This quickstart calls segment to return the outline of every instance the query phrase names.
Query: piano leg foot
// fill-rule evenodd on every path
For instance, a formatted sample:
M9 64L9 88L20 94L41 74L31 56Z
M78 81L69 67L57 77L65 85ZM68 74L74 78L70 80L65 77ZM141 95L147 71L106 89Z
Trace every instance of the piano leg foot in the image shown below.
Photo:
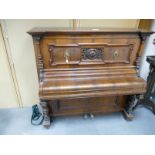
M123 114L126 120L131 121L133 120L134 116L130 113L128 113L124 108L123 113Z
M42 106L44 120L43 121L43 125L45 128L49 128L50 126L50 118L48 106L47 104L49 104L47 102L43 101L44 102L40 102L41 108Z
M130 121L133 120L134 116L133 118L133 111L137 105L139 101L139 96L137 95L134 95L130 96L129 102L127 106L125 108L123 112L126 119Z

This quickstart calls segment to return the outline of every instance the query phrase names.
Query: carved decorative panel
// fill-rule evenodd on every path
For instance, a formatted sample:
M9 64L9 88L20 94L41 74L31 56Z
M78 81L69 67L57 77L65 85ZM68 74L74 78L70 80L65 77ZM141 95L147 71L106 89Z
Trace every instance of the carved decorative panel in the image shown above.
M67 45L69 46L56 45L52 46L54 45L49 45L48 48L48 50L50 54L50 60L49 58L50 64L51 66L60 65L66 65L70 64L71 66L71 64L76 65L74 64L79 64L80 60L80 48L76 46Z
M103 49L101 48L83 48L82 51L82 60L103 60Z

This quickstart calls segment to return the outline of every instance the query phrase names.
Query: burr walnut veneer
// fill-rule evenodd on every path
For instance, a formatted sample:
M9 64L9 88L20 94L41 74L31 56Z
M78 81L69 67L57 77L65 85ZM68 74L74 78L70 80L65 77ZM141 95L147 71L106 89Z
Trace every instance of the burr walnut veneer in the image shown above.
M44 119L43 123L45 127L50 127L50 116L73 115L89 113L95 114L100 113L106 113L120 111L124 111L126 117L130 119L132 110L136 103L136 99L135 95L144 94L146 85L145 81L139 77L139 59L142 53L146 37L152 33L146 31L135 29L76 29L76 30L64 28L34 28L27 33L32 35L34 43L39 80L39 95L43 109Z

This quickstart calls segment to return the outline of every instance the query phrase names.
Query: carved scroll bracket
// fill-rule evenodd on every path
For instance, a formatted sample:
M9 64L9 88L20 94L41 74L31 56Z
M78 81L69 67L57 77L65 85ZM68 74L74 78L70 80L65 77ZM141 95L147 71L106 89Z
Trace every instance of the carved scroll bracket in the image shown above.
M39 42L42 38L42 36L38 35L34 35L33 38L36 42Z
M141 33L140 31L139 36L142 42L146 41L146 40L148 36L149 35L145 33Z

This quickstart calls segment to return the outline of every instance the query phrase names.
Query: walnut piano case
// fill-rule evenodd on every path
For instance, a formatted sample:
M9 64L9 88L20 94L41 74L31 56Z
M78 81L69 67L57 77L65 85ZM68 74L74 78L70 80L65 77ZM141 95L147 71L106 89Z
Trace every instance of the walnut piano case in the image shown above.
M83 29L74 30L65 28L61 29L47 28L35 28L27 32L32 35L34 43L36 58L39 80L39 95L43 109L44 119L43 123L45 127L50 127L50 116L75 115L89 113L95 114L100 113L106 113L120 111L124 111L127 118L131 118L131 114L132 110L135 105L135 95L144 94L146 85L144 80L138 76L139 60L142 53L146 37L150 35L152 32L143 31L135 29L101 29L99 30Z

